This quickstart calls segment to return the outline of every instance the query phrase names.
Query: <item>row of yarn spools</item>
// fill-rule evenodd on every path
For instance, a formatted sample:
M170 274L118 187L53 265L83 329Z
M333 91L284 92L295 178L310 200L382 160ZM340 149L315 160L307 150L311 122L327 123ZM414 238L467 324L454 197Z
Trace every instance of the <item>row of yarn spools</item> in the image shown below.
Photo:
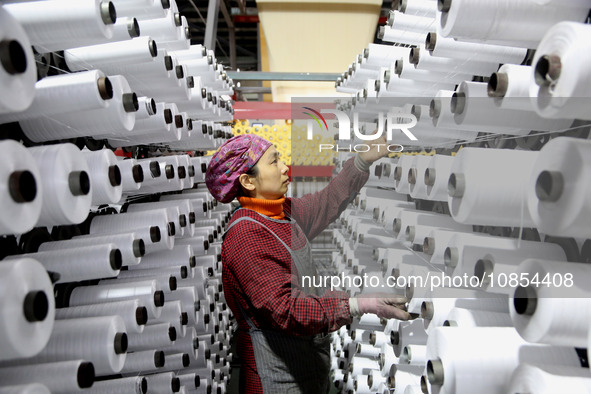
M574 239L544 236L544 232L525 228L510 222L511 211L494 213L505 218L489 222L475 215L473 220L456 220L450 203L452 215L417 209L423 196L408 198L415 181L450 173L436 156L409 156L398 159L383 159L356 200L357 207L346 210L342 220L344 227L333 234L338 250L333 253L334 283L353 293L393 292L407 296L409 311L419 318L408 322L391 320L386 323L367 316L340 330L333 340L333 381L345 392L444 393L476 392L497 393L532 392L551 392L567 387L574 392L591 392L591 375L584 361L589 343L589 290L586 283L591 273L588 263L591 245L582 232ZM489 235L470 224L516 227L512 235ZM462 149L454 159L452 174L461 160L475 166L474 156L464 155L463 151L492 152L502 156L503 151L479 149ZM491 182L507 192L507 186L492 177ZM489 162L493 169L504 163L500 160ZM419 164L422 159L430 160L429 166ZM472 201L470 206L478 206L480 201ZM402 174L397 180L390 174Z
M395 46L370 44L336 83L337 91L354 94L353 100L344 104L341 109L356 112L367 122L373 122L379 112L392 112L415 116L417 123L411 130L419 141L411 141L402 136L405 145L452 147L458 142L484 141L504 147L514 145L515 139L526 147L536 146L546 134L566 131L588 133L575 119L590 120L587 110L591 81L587 72L588 59L581 54L590 52L585 48L590 27L585 22L591 5L584 1L569 3L550 1L527 0L502 4L475 0L453 1L409 0L392 4L399 9L390 13L388 25L382 28L383 40L393 42ZM481 21L477 15L503 15ZM523 140L530 133L543 135ZM534 57L527 49L536 49Z
M190 45L185 18L180 15L175 2L132 1L125 2L50 0L52 1L7 3L0 10L2 21L2 80L3 91L0 122L20 122L10 128L11 132L36 143L82 137L107 142L112 147L158 144L174 149L213 149L221 144L220 137L228 137L222 123L232 120L232 83L216 60L213 53L200 45ZM53 74L36 81L35 58L31 45L40 53L51 52L63 62L52 66ZM40 59L39 68L44 66Z
M219 263L221 248L218 237L229 216L229 206L214 206L207 190L198 188L181 193L164 195L156 202L128 204L124 213L94 216L89 224L89 233L69 239L41 243L38 252L9 256L2 261L4 298L1 310L3 317L1 344L3 360L0 369L3 386L26 385L18 390L28 390L29 384L42 384L54 392L139 392L224 392L230 370L229 335L232 317L224 302Z

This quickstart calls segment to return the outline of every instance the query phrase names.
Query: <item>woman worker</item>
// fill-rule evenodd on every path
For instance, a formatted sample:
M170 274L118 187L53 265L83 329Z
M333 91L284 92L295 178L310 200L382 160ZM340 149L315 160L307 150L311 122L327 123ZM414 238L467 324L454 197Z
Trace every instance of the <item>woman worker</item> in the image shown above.
M316 236L339 216L369 177L369 167L376 160L386 155L385 139L378 139L369 151L358 154L345 163L342 170L322 191L299 198L285 198L289 183L288 168L279 158L278 152L270 142L256 135L239 135L228 140L213 156L206 173L206 184L212 195L221 203L228 203L237 197L241 207L233 215L226 229L222 246L223 285L226 301L239 323L237 350L242 362L240 377L240 390L245 393L308 393L315 394L328 392L330 361L330 332L352 322L352 317L367 313L374 313L381 317L407 320L410 316L404 309L404 297L388 296L384 298L349 298L346 292L328 291L321 295L320 289L302 287L302 277L316 275L316 270L311 258L309 240ZM381 151L376 144L383 144Z

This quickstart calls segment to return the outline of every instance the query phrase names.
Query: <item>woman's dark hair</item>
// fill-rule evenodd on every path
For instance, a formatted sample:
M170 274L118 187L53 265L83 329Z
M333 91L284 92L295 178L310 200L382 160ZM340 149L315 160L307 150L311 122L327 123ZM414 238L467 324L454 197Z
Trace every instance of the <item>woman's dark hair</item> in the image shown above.
M259 173L258 166L256 163L255 165L248 170L245 174L250 176L253 177L257 177ZM240 187L237 194L237 197L248 197L248 195L241 185L240 186Z

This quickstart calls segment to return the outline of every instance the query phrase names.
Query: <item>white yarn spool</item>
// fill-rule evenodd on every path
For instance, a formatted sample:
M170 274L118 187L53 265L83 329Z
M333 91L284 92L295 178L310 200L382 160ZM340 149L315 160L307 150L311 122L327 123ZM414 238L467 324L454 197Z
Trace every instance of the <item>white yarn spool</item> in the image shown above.
M157 250L171 249L174 245L174 238L175 228L171 218L169 218L166 208L161 208L147 211L123 213L115 215L98 216L93 219L90 226L90 234L120 233L123 232L137 231L140 229L147 229L156 226L158 227L162 238L160 242L146 244L146 253Z
M102 69L103 65L117 64L122 63L136 63L153 62L157 54L158 49L155 41L148 36L143 36L128 40L96 45L86 46L71 49L64 51L64 58L70 70L75 71L94 69Z
M175 372L167 372L163 373L148 375L145 376L147 380L149 387L157 393L167 394L171 393L179 392L180 388L180 380L176 376Z
M150 97L141 96L143 97L138 97L138 102L139 108L136 114L136 121L143 119L148 119L157 113L157 109L155 100Z
M142 258L141 263L129 269L134 271L138 270L151 269L170 266L184 266L188 268L193 268L197 264L192 246L188 245L181 245L177 243L174 246L172 250L161 251L148 254Z
M82 360L77 360L73 361L67 361L28 365L10 366L0 368L0 379L3 384L14 385L21 385L30 383L33 380L47 387L53 393L58 393L77 392L92 386L95 378L95 369L92 363Z
M539 365L538 363L534 364L528 364L522 363L514 371L508 384L507 392L512 393L525 393L548 394L562 391L567 387L569 391L584 394L591 393L591 379L587 368L573 367L562 367L549 364Z
M508 380L515 369L520 363L535 362L547 362L556 365L576 366L580 364L576 353L573 348L553 347L529 344L521 339L513 327L488 327L466 328L455 327L451 328L439 327L429 337L427 345L429 360L427 364L427 373L433 390L439 389L439 394L452 393L473 393L476 386L479 393L491 393L506 392ZM482 354L487 354L486 358L482 358Z
M166 362L165 366L160 371L172 371L176 372L190 367L191 365L191 356L187 353L176 353L172 354L166 354Z
M435 328L442 326L452 308L457 307L472 309L478 309L504 313L508 312L508 300L504 295L500 295L493 297L489 294L478 289L466 288L434 288L429 297L421 304L421 317L423 317L423 324L428 333L431 334Z
M132 92L125 78L121 76L111 76L109 79L113 89L113 99L109 100L104 108L94 109L74 113L68 112L55 114L50 117L43 117L25 120L19 122L23 131L31 140L39 142L84 136L93 136L116 135L124 133L132 129L135 121L135 112L138 108L136 95Z
M198 388L200 383L200 377L195 373L184 373L182 374L178 374L177 376L181 382L181 386L183 386L188 390L193 390Z
M417 172L417 176L419 180L422 180L426 188L426 199L434 201L447 201L448 192L447 187L449 176L454 159L452 156L438 155L431 156L423 173Z
M455 230L459 232L470 232L472 227L455 222L449 215L433 213L423 211L403 210L394 221L394 232L398 237L398 239L414 241L416 231L415 226L428 226L451 230Z
M406 14L412 15L416 15L426 17L435 17L437 13L437 6L436 2L429 0L401 0L399 3L398 10Z
M589 178L591 142L579 139L561 137L552 140L542 148L538 157L534 164L527 186L527 200L530 213L540 231L549 234L564 237L591 238L587 219L591 214L591 205L585 197L588 193L588 184L585 180Z
M140 373L144 374L150 371L162 371L162 367L169 361L168 359L161 350L146 350L142 351L136 351L128 353L126 357L125 363L120 373L125 376L132 375L136 375Z
M0 321L0 347L2 351L0 355L0 360L7 360L35 356L47 345L54 323L55 305L51 281L42 265L33 259L23 257L17 260L0 262L0 310L2 314Z
M6 4L5 8L19 21L25 30L32 45L42 49L41 52L50 52L74 47L82 45L86 42L106 41L112 37L112 27L116 19L116 11L114 5L110 2L95 0L87 0L74 3L67 0L52 0L51 2L41 1L23 2Z
M531 130L544 131L560 131L568 129L572 123L572 119L558 119L550 121L541 117L533 111L519 111L498 106L495 101L490 99L486 95L490 85L482 83L463 82L452 99L451 106L454 117L457 124L468 126L473 126L474 128L483 127L490 131L497 131L505 134L520 135L527 133Z
M93 186L92 205L116 203L121 200L122 192L122 176L121 171L118 165L118 161L114 153L109 149L103 149L99 151L89 151L83 150L82 152L88 164L90 172L89 172L91 183Z
M118 315L122 318L128 331L140 333L143 331L145 325L148 320L147 309L137 300L128 300L96 304L85 305L56 309L56 319L62 319L60 320L75 318Z
M141 35L148 35L159 41L174 41L182 38L178 29L182 23L180 14L171 10L167 10L163 18L146 19L138 21L140 26Z
M2 182L0 182L0 204L5 211L0 219L0 234L24 233L32 229L38 221L41 213L43 196L43 185L40 172L30 152L20 144L12 140L0 141L0 163Z
M178 286L177 281L177 276L170 274L161 272L161 273L149 277L141 276L141 274L134 273L121 278L113 279L108 279L99 281L99 284L108 284L112 283L129 284L133 285L139 282L143 282L147 280L153 280L157 282L158 287L162 289L165 294L167 294L175 290ZM158 317L162 311L159 311L157 316L151 311L149 311L149 318Z
M34 362L66 361L74 359L82 359L89 360L94 366L97 375L108 375L119 372L124 364L127 348L127 335L125 325L121 317L116 316L80 318L55 321L53 332L46 347L35 357Z
M423 33L427 33L434 30L436 26L436 21L434 17L423 17L404 13L397 11L390 11L388 18L388 25L396 29L412 32Z
M131 270L126 270L120 273L117 279L121 279L125 281L138 278L147 279L167 278L166 285L166 289L175 289L175 283L178 287L178 282L182 279L191 279L189 273L193 271L185 266L176 265L178 266L169 265L169 266L151 269Z
M400 359L402 363L418 365L423 365L427 361L426 356L426 345L411 345L409 344L404 347L402 351Z
M122 263L121 253L114 243L108 243L89 246L81 246L74 249L62 249L50 250L22 255L32 258L40 262L47 271L58 273L59 277L56 283L64 283L103 278L108 277L116 277L119 273ZM10 256L6 258L11 260L20 258L20 256Z
M382 67L386 64L388 64L398 59L408 57L410 49L408 48L386 45L374 44L370 44L364 52L364 55L366 59L366 63L371 64L378 65Z
M537 113L546 118L577 118L589 120L591 118L584 108L588 108L590 94L586 87L591 81L591 75L587 72L590 59L588 55L589 47L586 39L589 35L590 27L584 24L569 22L561 22L553 27L547 32L539 46L532 63L532 76L530 80L530 95L538 97L534 102Z
M49 390L45 385L38 383L33 383L29 384L25 384L12 386L8 386L0 387L0 394L52 394Z
M121 174L121 185L122 193L130 191L136 191L140 189L145 176L150 176L150 173L145 174L142 166L138 164L136 160L131 158L127 159L123 159L117 156L117 166L119 167Z
M79 224L87 218L90 207L92 196L92 188L89 177L89 169L85 159L78 148L70 143L65 144L53 145L27 148L35 161L39 170L43 193L42 206L37 226L68 224Z
M533 152L471 148L464 148L457 153L452 166L448 186L449 195L448 202L451 214L459 223L530 227L534 226L534 222L526 206L527 202L526 197L528 192L525 186L526 180L529 178L539 153ZM486 178L486 182L481 181Z
M141 166L144 175L142 183L143 186L143 182L148 182L151 180L162 177L163 175L158 162L153 159L138 159L136 161L137 165ZM133 192L129 191L130 195Z
M135 17L138 19L148 19L164 17L166 10L170 8L170 2L165 0L119 0L116 2L117 12L118 16L130 16Z
M148 310L149 315L158 317L161 312L161 308L164 303L164 294L156 280L147 280L131 283L119 283L114 281L109 283L103 283L99 285L78 287L73 290L69 300L69 306L76 306L127 300L132 299L138 299L141 304L145 306Z
M468 327L512 327L512 323L510 315L506 313L469 309L453 307L449 312L443 325L446 326L467 328Z
M104 380L96 382L89 388L84 390L89 393L96 394L145 394L148 388L146 379L142 376L136 376L132 377Z
M205 236L195 236L194 237L184 238L176 240L176 243L180 245L192 245L195 255L200 255L205 254L209 247L209 243Z
M427 193L426 186L423 175L432 156L418 155L416 161L412 165L407 176L409 180L409 186L410 196L414 198L425 198Z
M378 33L378 37L384 41L402 44L413 45L419 45L424 42L425 38L425 34L393 28L389 26L381 27Z
M561 21L568 20L584 22L588 13L589 6L577 8L538 4L535 0L517 0L510 3L492 3L484 1L470 1L455 0L446 2L447 6L438 15L440 30L443 36L472 41L482 41L517 46L527 48L535 48L549 28ZM477 18L476 15L497 15L495 18ZM527 19L527 24L522 23Z
M394 368L392 382L389 384L395 389L394 394L404 394L406 387L414 385L419 384L421 377L424 372L424 366L411 365L399 364Z
M474 275L485 280L481 287L488 288L493 292L499 292L504 293L503 289L512 292L511 289L495 288L494 284L489 281L494 278L491 274L511 274L515 269L518 263L527 258L541 258L553 260L568 260L564 249L557 244L549 242L542 242L518 240L514 240L514 246L495 245L491 245L483 249L481 246L463 246L458 262L455 273L465 273L468 275Z
M422 70L441 71L445 71L455 73L471 74L487 76L498 70L498 63L494 62L486 62L473 59L467 60L455 58L434 56L422 45L420 47L412 48L409 55L410 62L414 64L416 69Z
M0 35L2 59L0 71L0 86L3 92L0 102L0 114L26 110L34 100L36 75L35 60L28 37L24 30L16 19L3 7L0 11Z
M117 42L132 39L139 36L139 25L135 17L118 17L113 27L113 35L110 40L112 42Z
M548 260L528 259L522 262L516 272L521 277L526 275L535 281L539 280L540 284L533 283L526 287L517 287L510 301L510 314L516 329L523 338L530 342L567 346L586 347L589 333L589 319L591 315L589 305L589 291L585 283L591 275L591 268L585 264L561 262ZM566 287L562 282L567 274L572 280L572 286ZM547 287L543 282L552 284Z
M527 49L507 46L492 45L481 43L475 43L459 41L449 38L444 37L440 34L433 32L427 34L425 42L425 46L434 56L456 58L501 63L521 64L525 58L527 53Z
M412 165L416 156L406 155L402 155L394 171L395 186L396 190L400 193L407 194L410 192L410 186L408 182L408 172Z
M112 85L104 73L98 70L91 70L82 72L57 75L45 77L34 84L34 97L29 107L24 111L0 115L0 121L5 122L15 121L43 116L48 116L58 113L104 108L109 105L108 100L113 97Z
M491 76L488 87L488 92L489 96L494 98L494 102L498 107L506 109L512 109L524 111L535 111L534 105L532 101L532 97L537 97L537 90L535 95L530 95L531 76L533 67L509 64L504 64Z
M127 213L144 212L148 212L157 209L165 209L170 222L174 231L171 235L179 237L183 235L184 229L187 225L187 218L185 214L181 215L180 211L178 206L168 205L170 206L159 205L161 206L151 206L150 207L151 203L146 203L144 204L130 204L127 209Z
M161 323L157 324L151 324L146 326L141 334L131 333L128 335L129 343L129 350L135 352L139 351L159 349L168 346L175 341L177 336L175 328L169 323Z
M460 83L463 81L471 79L472 75L466 72L462 72L446 70L437 71L417 69L406 59L398 59L395 64L395 71L402 79L406 79L430 82L435 83L444 83L452 85ZM437 87L440 89L443 87Z

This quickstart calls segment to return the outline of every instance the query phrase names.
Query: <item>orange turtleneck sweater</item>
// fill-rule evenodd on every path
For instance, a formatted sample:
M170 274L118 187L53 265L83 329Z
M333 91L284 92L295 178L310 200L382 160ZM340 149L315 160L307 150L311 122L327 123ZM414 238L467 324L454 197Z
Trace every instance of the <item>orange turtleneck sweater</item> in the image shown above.
M283 209L283 204L285 201L285 197L275 200L270 200L247 197L238 197L238 200L243 208L250 209L255 211L261 214L269 217L273 219L277 219L282 220L285 216Z

